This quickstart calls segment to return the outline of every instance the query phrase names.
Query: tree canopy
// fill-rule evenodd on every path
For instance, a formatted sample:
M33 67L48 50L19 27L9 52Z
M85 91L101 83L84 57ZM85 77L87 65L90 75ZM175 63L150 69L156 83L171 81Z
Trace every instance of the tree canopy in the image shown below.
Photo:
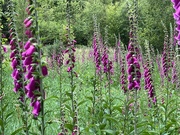
M106 27L108 30L108 34L110 46L115 46L115 34L117 37L120 33L122 42L127 45L129 40L129 30L128 9L127 5L131 5L132 0L128 1L122 0L71 0L71 5L72 29L74 36L77 41L77 44L88 46L90 46L92 41L92 37L94 28L94 21L93 16L96 16L99 27L103 36L105 32L104 28ZM168 29L170 24L174 24L173 15L173 10L171 2L168 0L158 0L154 1L146 0L138 0L138 35L139 43L143 46L145 40L147 40L157 49L161 49L163 44L164 36L163 28L162 21ZM64 40L65 30L67 22L66 17L66 0L38 0L39 9L38 7L40 30L41 40L43 44L52 44L55 40L59 39ZM25 11L25 6L22 1L18 0L13 0L16 6L17 18L17 23L20 35L23 28L22 23L25 16L23 11ZM7 4L5 0L3 12L8 12L6 9ZM8 28L4 27L3 31L6 35ZM6 18L3 18L4 26L6 26Z

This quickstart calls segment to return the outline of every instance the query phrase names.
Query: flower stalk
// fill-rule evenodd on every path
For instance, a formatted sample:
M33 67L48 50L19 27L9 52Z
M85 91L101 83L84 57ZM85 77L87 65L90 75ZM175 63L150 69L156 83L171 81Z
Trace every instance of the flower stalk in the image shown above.
M19 98L20 107L22 108L22 112L23 112L21 116L22 116L22 120L24 125L24 131L26 135L29 135L28 122L28 115L27 98L25 97L26 93L24 85L25 81L24 73L24 69L25 67L23 66L22 53L23 49L22 47L22 43L21 43L18 35L17 30L15 19L14 17L15 15L14 5L12 1L9 1L10 20L9 27L12 31L10 34L11 41L10 42L12 52L11 53L10 58L12 59L12 63L13 71L12 76L14 80L14 92L19 92L20 97Z
M3 108L4 104L3 100L4 96L3 87L3 53L2 49L3 51L2 40L2 13L3 15L2 8L2 4L3 4L1 0L0 2L0 110L1 108L0 112L1 112L0 118L2 121L1 130L0 134L4 135L5 134L4 121L4 113Z

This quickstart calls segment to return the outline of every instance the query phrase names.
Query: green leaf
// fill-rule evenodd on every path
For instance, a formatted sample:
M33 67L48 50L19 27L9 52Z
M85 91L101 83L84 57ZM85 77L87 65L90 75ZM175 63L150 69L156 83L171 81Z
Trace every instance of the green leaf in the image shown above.
M12 112L11 112L7 114L5 120L6 120L14 113Z
M109 116L105 116L103 117L110 121L112 121L116 123L118 123L118 121L116 119Z
M100 123L102 124L98 124L98 125L100 129L104 129L106 127L106 123Z
M176 108L172 110L168 113L167 118L169 118L172 113L178 109Z
M70 92L66 92L66 94L69 98L70 97L71 100L72 98L72 94Z
M73 131L73 125L71 124L65 124L65 127L70 130Z
M24 127L21 127L19 128L12 133L11 134L11 135L15 135L20 132L20 131L24 129Z
M101 131L109 134L113 134L111 135L115 134L115 131L108 129L104 129L106 130L101 130Z
M0 119L0 126L3 128L4 125L2 119Z
M51 99L59 99L58 96L51 96L47 98L43 101L47 101Z
M6 111L6 109L8 105L7 104L3 107L2 112Z
M86 102L88 101L86 100L84 100L80 102L79 101L78 106L79 106L85 103Z
M155 131L148 131L141 133L141 135L157 135L159 134Z
M173 122L171 123L169 123L169 124L165 126L167 132L169 129L170 128L174 125L172 124L176 124Z
M87 96L85 97L91 101L93 101L93 98L91 96Z

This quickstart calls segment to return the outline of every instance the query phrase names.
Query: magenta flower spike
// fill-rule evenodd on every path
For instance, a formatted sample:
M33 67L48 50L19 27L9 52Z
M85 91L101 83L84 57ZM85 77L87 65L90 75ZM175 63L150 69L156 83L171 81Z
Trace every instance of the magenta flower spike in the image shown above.
M128 89L131 90L136 89L134 90L139 90L140 88L140 78L141 80L140 66L139 61L136 54L135 53L135 48L133 44L132 39L131 39L130 40L128 48L128 54L126 55L126 59L128 67L127 74L128 72ZM131 38L132 38L131 35L132 37L132 32L130 32L130 39Z

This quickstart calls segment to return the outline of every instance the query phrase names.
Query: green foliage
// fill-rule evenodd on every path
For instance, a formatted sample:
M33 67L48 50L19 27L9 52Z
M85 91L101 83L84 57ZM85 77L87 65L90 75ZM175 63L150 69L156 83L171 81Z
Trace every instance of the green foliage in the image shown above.
M171 22L172 24L174 21L172 14L173 14L172 6L171 1L167 0L161 0L151 1L141 0L139 8L140 8L139 21L139 33L138 31L139 36L139 40L141 45L145 44L144 43L144 40L148 40L156 49L162 50L164 38L163 27L161 22L163 22L168 29ZM165 9L167 10L164 10Z
M115 45L115 40L114 35L120 34L123 43L127 46L129 39L129 24L128 15L127 2L123 0L72 0L71 3L72 4L71 9L72 31L78 44L89 46L91 46L92 42L92 37L94 29L94 23L93 16L96 15L98 24L103 37L105 33L103 29L107 26L108 30L109 42L110 47ZM143 0L138 0L138 38L140 45L144 46L144 41L147 40L153 45L155 49L161 50L162 48L164 37L163 29L161 21L169 28L169 24L174 22L172 14L173 12L171 1L167 0L159 0L155 1ZM49 0L41 1L43 0L38 0L39 9L38 10L39 15L40 33L43 44L53 44L54 40L59 39L60 34L63 42L67 41L65 40L65 29L67 24L66 15L66 1L55 1ZM22 38L23 34L23 27L22 22L26 16L25 9L25 4L17 0L13 0L16 4L16 11L18 15L16 18L19 37ZM3 19L3 23L5 27L3 29L3 33L7 34L8 29L6 19L4 15ZM5 2L3 8L3 12L7 12L6 10L7 2ZM129 1L129 5L133 0Z
M52 44L54 41L55 40L60 38L60 31L64 29L63 28L61 24L57 22L53 21L48 21L42 20L44 21L40 21L39 26L40 24L40 32L41 40L43 44Z
M48 47L46 48L47 52L46 50L48 57L52 57L54 55L59 55L57 54L61 53L61 50L62 52L64 47L62 42L58 40L55 40L53 44L53 45L46 46Z

